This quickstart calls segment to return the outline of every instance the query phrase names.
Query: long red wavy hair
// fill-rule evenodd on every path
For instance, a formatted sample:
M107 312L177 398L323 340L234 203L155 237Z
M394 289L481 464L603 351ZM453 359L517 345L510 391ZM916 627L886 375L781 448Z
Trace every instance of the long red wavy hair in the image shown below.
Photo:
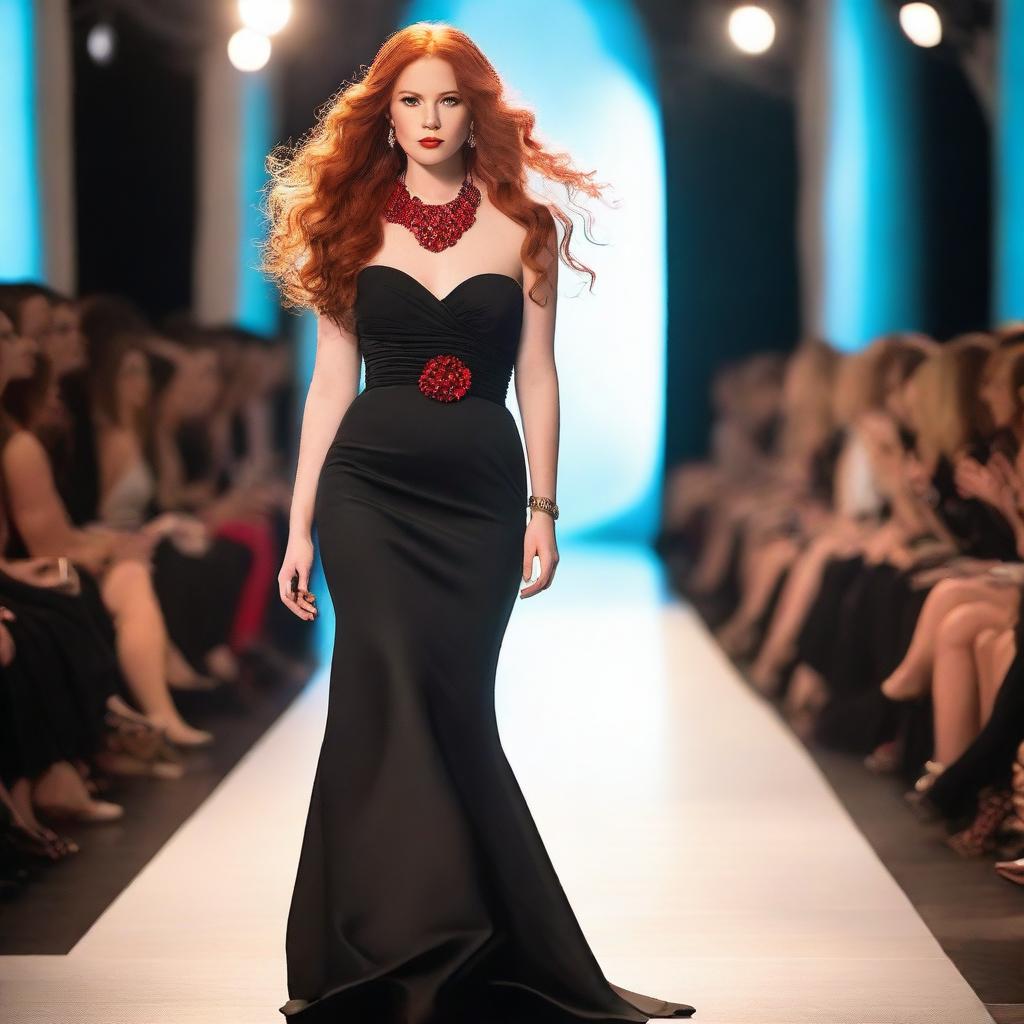
M536 118L532 111L507 104L499 74L469 36L451 25L438 22L416 22L389 35L360 81L345 84L321 109L314 127L294 146L278 145L267 157L268 182L264 189L268 236L260 245L262 270L279 284L284 307L307 307L352 330L357 273L383 244L382 209L408 159L400 147L388 146L384 120L398 76L407 65L423 56L438 56L450 63L473 118L477 147L462 147L467 168L487 191L494 206L528 230L520 257L538 276L529 296L547 276L541 256L555 231L554 217L565 228L559 249L566 264L596 280L595 272L575 259L569 248L573 227L572 219L556 204L531 200L526 191L528 168L566 187L571 205L578 190L598 199L606 186L592 181L595 172L578 171L567 153L546 151L533 135ZM589 224L590 212L578 206Z

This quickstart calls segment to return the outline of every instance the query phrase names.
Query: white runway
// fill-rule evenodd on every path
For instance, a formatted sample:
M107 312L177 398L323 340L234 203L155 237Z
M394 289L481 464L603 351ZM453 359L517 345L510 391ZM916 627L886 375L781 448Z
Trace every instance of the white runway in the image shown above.
M798 742L734 673L691 611L665 593L656 561L644 551L563 547L556 583L547 593L517 604L502 653L497 692L502 740L569 897L608 979L627 988L696 1005L698 1024L991 1024L991 1018L857 830ZM327 668L181 828L67 956L0 958L0 1021L18 1024L284 1024L276 1008L285 1002L284 926L313 772L323 732L327 687Z

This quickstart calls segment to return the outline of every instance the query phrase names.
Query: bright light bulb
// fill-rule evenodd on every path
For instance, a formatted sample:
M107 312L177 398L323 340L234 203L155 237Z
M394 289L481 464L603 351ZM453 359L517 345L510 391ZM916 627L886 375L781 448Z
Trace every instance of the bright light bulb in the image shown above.
M100 22L93 26L87 34L86 47L89 54L95 63L106 66L112 60L116 50L116 34L110 24Z
M233 66L239 70L249 72L256 71L265 66L271 55L271 42L265 35L249 28L243 28L236 31L229 40L227 49L229 58Z
M267 36L273 35L282 29L289 21L292 11L292 0L239 0L238 6L240 18L245 26Z
M743 52L751 54L761 54L767 51L773 44L776 32L775 21L769 12L760 6L752 5L745 5L736 8L731 12L728 22L728 33L735 46Z
M942 41L942 22L938 12L931 4L920 2L906 3L900 8L899 19L903 31L912 42L921 47L934 47Z

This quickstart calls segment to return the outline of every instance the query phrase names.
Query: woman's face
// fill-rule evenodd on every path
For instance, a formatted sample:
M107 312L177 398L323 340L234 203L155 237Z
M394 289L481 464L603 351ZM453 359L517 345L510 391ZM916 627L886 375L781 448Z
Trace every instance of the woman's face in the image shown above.
M397 78L388 112L395 129L396 145L419 164L434 166L458 155L469 133L470 113L459 92L453 68L447 61L438 57L421 57L406 66ZM427 138L441 139L439 144L424 145L421 140Z
M83 367L86 362L86 349L85 338L81 331L78 310L72 303L62 303L54 308L52 318L52 329L48 339L44 344L44 352L52 363L55 375L58 377Z
M221 390L221 381L219 355L215 349L201 348L187 354L182 365L182 377L185 414L193 416L204 416L210 413L215 406Z
M17 334L12 322L4 313L0 312L0 376L6 381L29 378L34 371L35 359L40 347L32 337Z
M1016 414L1016 403L1010 376L1013 360L1007 357L1007 352L999 352L991 357L982 378L980 389L980 396L987 406L995 427L1004 428L1012 424Z
M34 338L44 353L48 352L53 328L53 309L48 299L40 295L36 295L23 300L19 307L19 316L21 323L21 334Z
M138 350L130 350L125 353L118 371L116 381L119 405L134 411L145 407L149 401L151 389L151 382L148 362L144 353Z

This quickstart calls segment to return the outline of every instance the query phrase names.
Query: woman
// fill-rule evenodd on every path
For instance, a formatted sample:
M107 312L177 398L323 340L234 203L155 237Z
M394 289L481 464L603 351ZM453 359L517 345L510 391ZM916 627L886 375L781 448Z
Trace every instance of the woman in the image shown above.
M125 703L114 649L91 577L77 572L62 558L9 559L3 556L8 540L4 478L0 473L0 601L8 613L4 633L8 656L0 662L0 778L9 790L15 821L8 826L32 831L31 844L41 845L45 857L62 856L75 849L37 820L36 809L53 818L73 818L80 821L112 821L124 813L120 805L92 798L95 784L85 780L92 762L101 763L105 754L132 756L138 764L155 753L154 742L161 742L159 731ZM32 376L39 352L36 339L18 334L0 302L0 395L9 384ZM0 843L13 838L5 833Z
M955 572L947 570L928 595L915 629L913 640L901 663L881 685L886 695L896 700L911 700L929 691L939 627L953 610L973 604L979 628L1010 629L1018 614L1019 590L1005 579L1000 568L994 575L990 569L1018 559L1024 546L1024 535L1019 540L1013 501L1005 508L996 470L1003 465L1012 474L1004 449L1009 444L1016 448L1024 435L1024 415L1014 379L1019 373L1024 381L1024 347L997 349L988 357L978 391L997 433L992 442L1000 442L984 462L960 452L953 475L956 502L963 508L969 505L978 524L973 533L990 545L994 536L1011 536L1014 542L973 561L959 560ZM918 414L923 423L934 422L937 416L921 409ZM951 521L965 521L965 515Z
M848 512L856 510L857 517L844 517L806 546L785 584L764 641L750 672L751 682L765 694L774 694L784 684L786 667L792 665L796 652L796 640L809 613L821 606L833 607L844 591L852 574L863 564L861 549L883 529L896 527L902 504L893 492L893 456L899 451L897 398L907 378L926 357L925 342L913 336L887 334L855 357L848 358L840 385L854 383L852 396L848 394L850 435L861 448L867 467L866 486L837 488L841 508L845 504ZM859 489L864 494L880 498L883 503L875 515L870 511L871 501L855 504L841 499ZM840 459L840 479L850 480L850 460ZM827 590L822 585L827 573L831 584Z
M0 408L0 470L9 536L5 554L10 557L65 556L72 560L98 615L116 645L118 660L136 701L151 724L162 730L173 745L200 746L212 742L212 733L191 727L181 716L169 691L167 667L168 637L153 585L150 558L157 533L130 533L103 527L84 529L73 525L56 487L49 456L34 433L34 426L57 397L48 359L39 354L30 377L14 381L4 388ZM170 747L165 753L172 762L181 759ZM168 769L180 775L178 763Z
M305 407L286 555L279 576L281 598L309 622L317 613L308 586L315 514L325 575L338 616L328 718L307 818L287 928L288 1001L279 1009L291 1021L346 1019L384 1022L608 1022L691 1016L693 1007L621 990L605 980L563 892L499 741L494 705L495 672L501 641L520 586L539 557L541 574L518 594L530 597L550 586L557 558L554 528L558 393L553 356L557 259L555 216L567 227L561 250L568 263L569 217L525 195L527 168L596 196L601 188L532 138L533 114L507 105L497 73L467 35L446 25L416 23L390 36L363 80L342 92L298 152L274 158L265 267L282 282L286 303L310 305L320 313L316 362ZM529 500L522 446L505 398L513 366L535 493ZM357 395L361 355L366 361L366 389Z
M152 389L149 360L143 335L125 330L112 336L97 355L89 377L100 475L98 521L111 528L155 533L161 538L153 552L154 585L169 632L169 681L178 688L205 688L220 679L237 680L239 670L227 640L249 558L242 546L214 539L198 517L169 510L155 516L158 477L153 470L153 409L159 400Z

